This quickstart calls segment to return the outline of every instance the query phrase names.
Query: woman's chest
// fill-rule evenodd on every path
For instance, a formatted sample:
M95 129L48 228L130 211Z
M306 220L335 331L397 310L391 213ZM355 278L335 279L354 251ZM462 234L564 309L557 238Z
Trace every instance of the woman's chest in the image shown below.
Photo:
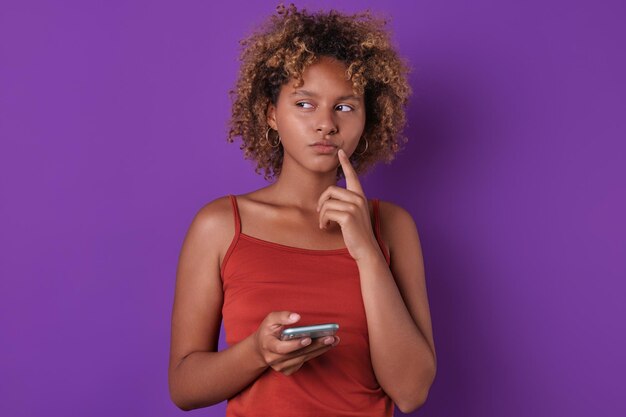
M252 252L253 247L243 244L232 255L224 272L223 281L224 298L223 311L224 325L228 343L233 344L243 339L256 330L263 319L272 311L287 311L296 312L302 316L298 325L337 322L340 327L339 335L348 336L353 335L361 337L367 334L367 325L361 293L358 267L347 251L319 251L301 252L268 248L259 252L259 248Z

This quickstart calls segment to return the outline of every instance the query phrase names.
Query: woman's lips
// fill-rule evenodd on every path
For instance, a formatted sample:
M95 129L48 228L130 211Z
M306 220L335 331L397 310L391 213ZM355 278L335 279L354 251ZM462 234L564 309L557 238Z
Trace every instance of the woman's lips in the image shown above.
M329 141L319 141L310 146L317 152L323 154L332 154L336 152L338 148L337 145L336 145Z
M323 154L328 154L335 153L337 149L337 147L332 145L312 145L312 146L315 150L316 151Z

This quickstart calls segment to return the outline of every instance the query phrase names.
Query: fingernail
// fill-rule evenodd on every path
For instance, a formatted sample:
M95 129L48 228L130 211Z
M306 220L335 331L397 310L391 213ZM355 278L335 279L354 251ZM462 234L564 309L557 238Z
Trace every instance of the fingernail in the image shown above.
M311 339L309 338L305 338L301 340L301 344L305 346L310 344L311 343Z
M333 337L329 337L324 340L324 344L329 345L333 343L334 342L334 338Z
M289 320L293 322L294 322L300 319L300 316L296 313L291 313L289 317Z

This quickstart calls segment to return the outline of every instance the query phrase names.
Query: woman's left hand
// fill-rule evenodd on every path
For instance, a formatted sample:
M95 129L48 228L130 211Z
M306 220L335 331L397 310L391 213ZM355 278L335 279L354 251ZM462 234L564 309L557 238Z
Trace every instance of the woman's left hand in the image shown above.
M328 187L321 195L318 201L319 227L324 230L332 220L340 225L345 243L351 256L357 261L362 260L379 250L372 228L368 202L356 173L344 151L340 148L338 155L346 180L346 188L335 186Z

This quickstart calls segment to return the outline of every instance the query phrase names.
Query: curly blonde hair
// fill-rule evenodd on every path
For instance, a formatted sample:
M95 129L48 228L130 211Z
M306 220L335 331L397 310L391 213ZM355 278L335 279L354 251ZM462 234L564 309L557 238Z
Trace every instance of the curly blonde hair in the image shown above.
M407 80L408 66L399 56L391 44L390 35L385 29L386 21L371 15L369 11L350 15L342 14L336 11L309 13L291 4L287 7L278 5L277 14L270 17L260 29L242 41L241 66L235 89L230 92L233 100L232 110L227 141L232 142L240 136L245 158L255 160L257 164L255 171L258 175L263 169L265 179L270 180L280 175L283 156L282 146L272 147L266 137L269 126L266 119L269 103L276 105L281 87L292 79L301 86L303 71L320 56L330 56L344 63L356 94L363 94L366 108L366 122L362 138L356 151L351 157L351 161L357 172L363 172L379 161L390 162L407 138L400 134L406 123L405 109L411 89ZM339 168L338 177L343 176Z

